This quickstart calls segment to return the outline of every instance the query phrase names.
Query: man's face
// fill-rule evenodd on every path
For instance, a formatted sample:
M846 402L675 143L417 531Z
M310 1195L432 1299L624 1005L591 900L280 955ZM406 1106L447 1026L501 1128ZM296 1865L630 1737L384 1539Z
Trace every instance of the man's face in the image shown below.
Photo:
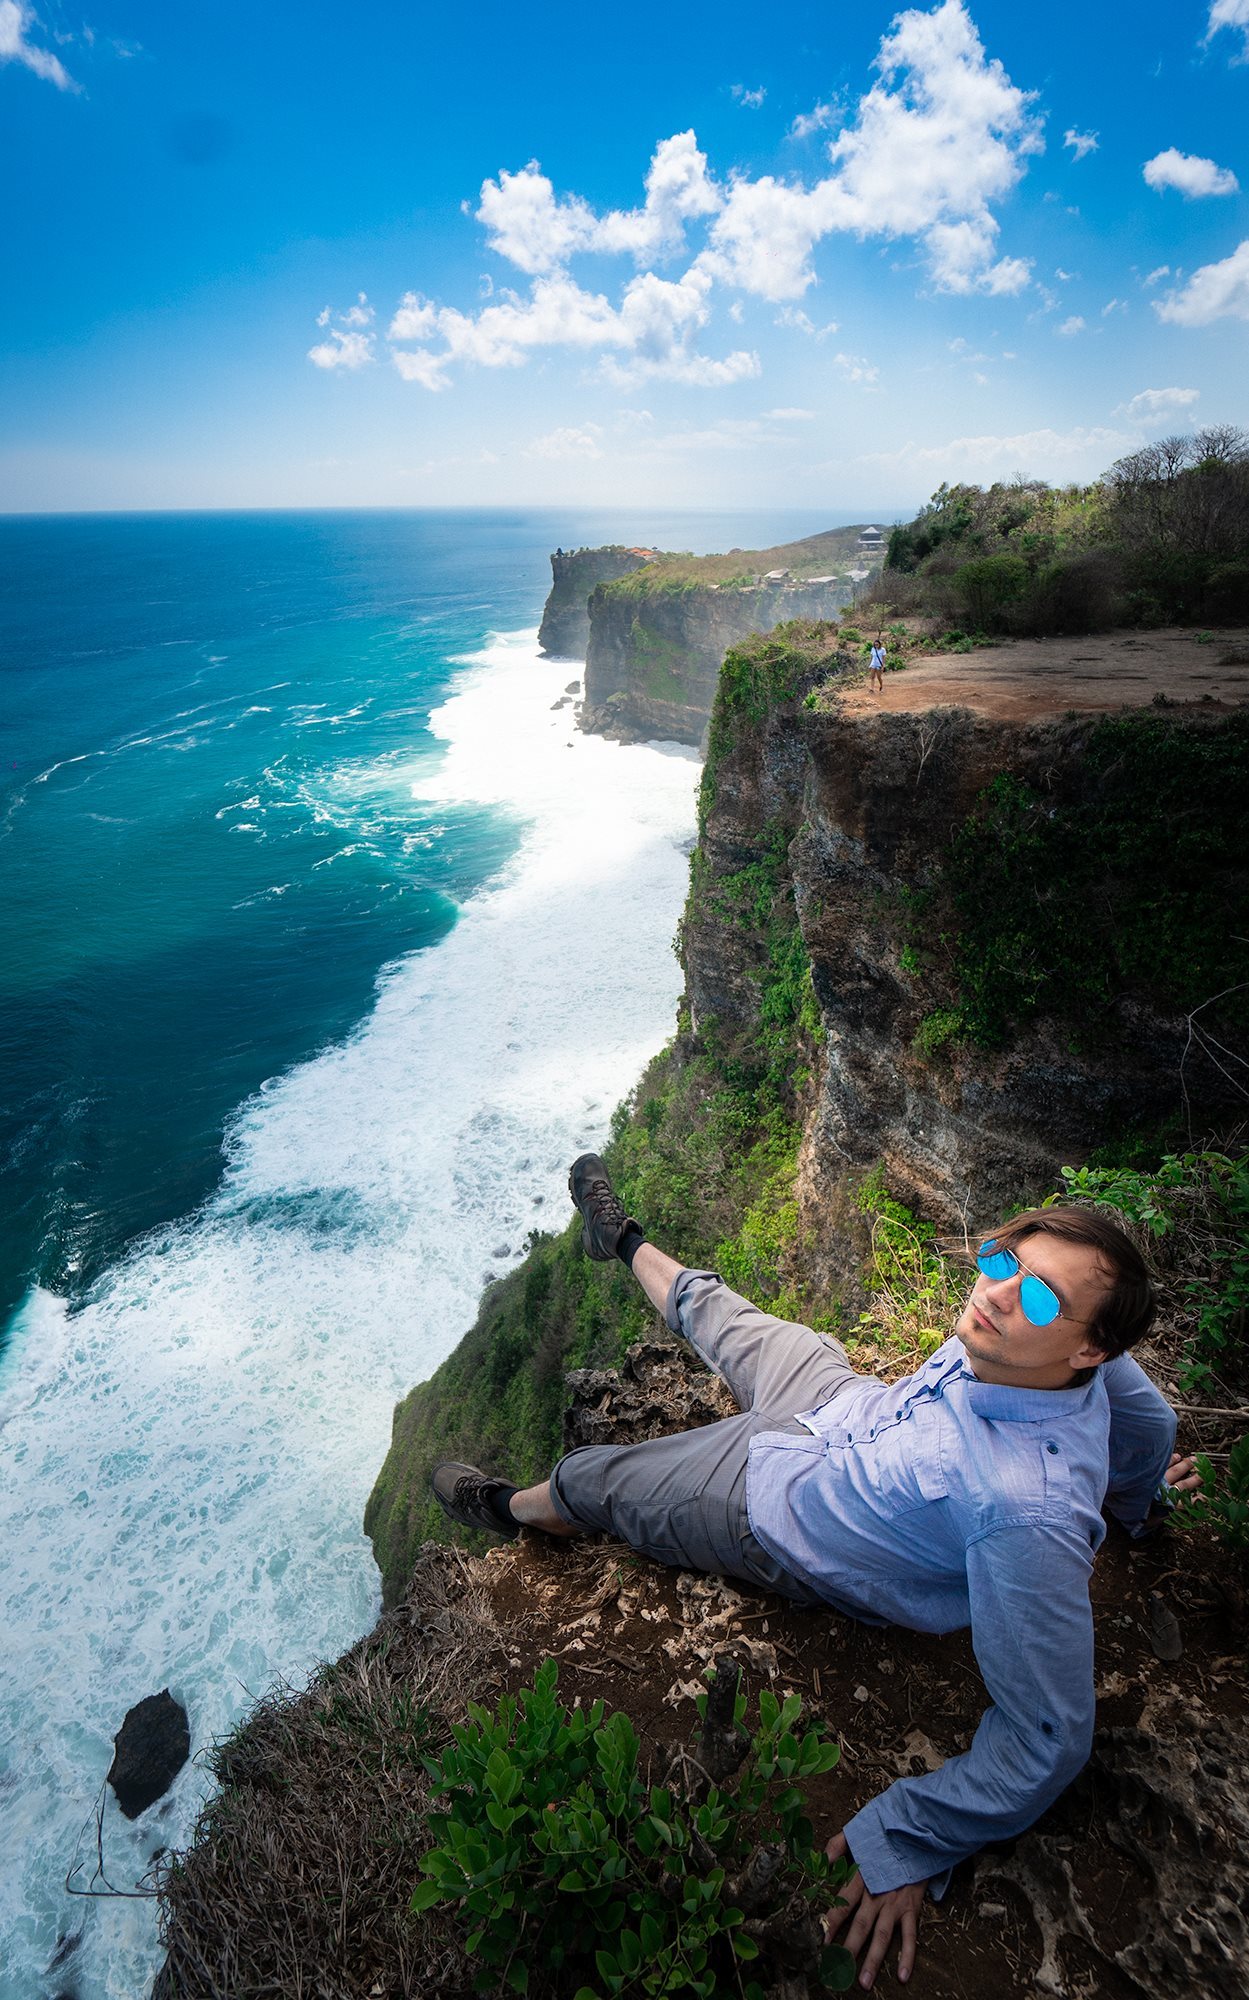
M1098 1364L1105 1356L1090 1338L1089 1325L1112 1283L1111 1275L1093 1247L1037 1232L1011 1245L1021 1265L1020 1272L997 1280L980 1273L955 1329L978 1379L1021 1387L1052 1388L1064 1386L1075 1372ZM1023 1314L1020 1298L1021 1279L1029 1271L1045 1281L1059 1298L1062 1314L1048 1326L1036 1327Z

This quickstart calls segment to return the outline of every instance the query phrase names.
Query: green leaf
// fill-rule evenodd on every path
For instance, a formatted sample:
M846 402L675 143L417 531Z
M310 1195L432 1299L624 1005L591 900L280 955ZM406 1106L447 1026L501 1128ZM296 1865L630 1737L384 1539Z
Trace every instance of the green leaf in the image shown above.
M829 1990L839 1992L848 1990L853 1985L855 1974L855 1960L852 1954L842 1946L832 1944L822 1947L818 1968L818 1976L822 1985Z
M514 1960L507 1972L507 1982L514 1991L520 1994L524 1994L528 1992L529 1978L527 1965L523 1961Z
M618 1940L619 1962L622 1971L627 1975L633 1975L641 1965L643 1956L639 1939L636 1933L629 1929L621 1930Z
M753 1938L738 1929L732 1936L732 1945L737 1956L744 1960L751 1960L759 1956L759 1946Z
M560 1879L557 1886L561 1892L572 1893L578 1893L584 1891L587 1885L585 1875L578 1869L570 1869Z
M435 1882L427 1881L415 1888L410 1901L410 1909L417 1913L423 1912L442 1900L444 1891Z

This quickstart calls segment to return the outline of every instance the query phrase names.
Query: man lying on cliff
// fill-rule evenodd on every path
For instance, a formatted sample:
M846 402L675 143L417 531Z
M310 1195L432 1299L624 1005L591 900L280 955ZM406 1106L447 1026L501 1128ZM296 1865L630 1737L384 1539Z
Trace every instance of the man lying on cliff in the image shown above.
M526 1524L559 1535L604 1531L663 1563L744 1579L802 1604L939 1634L971 1625L977 1660L992 1700L968 1751L923 1776L902 1778L858 1812L828 1846L833 1859L848 1851L858 1868L828 1921L855 1954L866 1944L859 1982L869 1987L899 1926L898 1978L910 1977L924 1890L943 1895L953 1866L985 1844L1019 1835L1054 1801L1089 1758L1094 1716L1093 1629L1088 1585L1107 1507L1134 1536L1145 1531L1158 1488L1195 1486L1191 1461L1174 1458L1175 1416L1126 1349L1147 1332L1156 1308L1147 1266L1128 1237L1098 1211L1060 1207L1018 1215L979 1247L979 1273L954 1334L917 1372L891 1385L855 1372L837 1339L762 1313L708 1272L685 1268L650 1243L613 1193L601 1160L585 1154L569 1176L590 1257L623 1260L667 1322L731 1388L742 1413L693 1431L631 1445L582 1447L561 1458L547 1482L524 1490L451 1462L435 1469L434 1492L453 1521L510 1535Z

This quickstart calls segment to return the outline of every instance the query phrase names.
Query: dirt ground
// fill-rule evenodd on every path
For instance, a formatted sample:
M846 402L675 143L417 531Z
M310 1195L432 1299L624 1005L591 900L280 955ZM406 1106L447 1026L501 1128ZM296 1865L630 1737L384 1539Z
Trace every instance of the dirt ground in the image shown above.
M1160 696L1174 703L1211 702L1227 708L1249 704L1249 630L1220 630L1204 640L1191 628L1168 628L1155 631L1122 631L1073 638L1007 639L966 654L917 655L903 670L886 672L883 693L872 693L865 682L838 695L839 708L858 714L874 708L897 712L952 705L999 719L1036 720L1055 715L1148 705Z
M988 1702L966 1632L940 1637L860 1626L832 1614L799 1610L774 1597L664 1568L607 1542L560 1544L530 1534L492 1552L480 1566L504 1642L508 1685L519 1689L548 1654L559 1660L562 1698L627 1709L649 1750L689 1739L696 1724L694 1700L705 1664L721 1650L742 1661L752 1698L762 1685L797 1693L842 1745L841 1762L809 1794L818 1831L830 1834L896 1777L929 1768L966 1748ZM1242 1668L1242 1611L1219 1585L1228 1563L1212 1540L1189 1535L1137 1547L1112 1526L1094 1571L1099 1729L1152 1723L1167 1712L1242 1720L1249 1706ZM927 1903L912 1991L929 2000L1037 2000L1045 1991L1128 2000L1151 1991L1076 1936L1061 1939L1058 1988L1053 1987L1042 1932L1020 1887L993 1874L1011 1855L1008 1847L961 1866L942 1904ZM1136 1935L1154 1888L1141 1866L1111 1842L1099 1800L1095 1765L1015 1848L1048 1835L1098 1918L1107 1954ZM1157 1659L1151 1633L1151 1596L1173 1611L1183 1634L1183 1657L1172 1665ZM877 1981L877 1992L897 1991L896 1951ZM1156 1993L1205 1991L1180 1975Z

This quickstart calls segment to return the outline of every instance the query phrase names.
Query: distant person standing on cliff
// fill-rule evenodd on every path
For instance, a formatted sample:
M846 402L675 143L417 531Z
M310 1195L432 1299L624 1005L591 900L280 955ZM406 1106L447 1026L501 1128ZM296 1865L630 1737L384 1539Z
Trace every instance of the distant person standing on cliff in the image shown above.
M653 1304L735 1394L741 1414L692 1431L624 1446L584 1446L562 1457L547 1481L524 1490L459 1463L435 1468L433 1491L451 1520L515 1537L523 1524L561 1536L603 1532L668 1565L739 1578L809 1607L939 1635L968 1626L991 1701L969 1749L929 1773L901 1778L851 1818L827 1850L858 1865L826 1923L856 1955L866 1946L859 1982L869 1988L899 1927L898 1978L910 1977L924 1895L943 1896L953 1867L987 1843L1010 1839L1027 1829L1078 1774L1090 1754L1094 1714L1093 1627L1088 1585L1108 1509L1135 1538L1156 1521L1155 1498L1200 1484L1191 1460L1174 1456L1175 1414L1126 1350L1150 1328L1156 1304L1143 1256L1119 1226L1094 1209L1055 1207L1016 1215L979 1244L976 1279L952 1337L915 1373L893 1384L856 1372L837 1339L767 1314L730 1290L714 1272L686 1268L651 1244L612 1190L603 1162L590 1153L574 1162L569 1181L589 1257L624 1262Z
M886 651L880 638L872 644L870 663L869 688L883 693L883 674L886 662Z

